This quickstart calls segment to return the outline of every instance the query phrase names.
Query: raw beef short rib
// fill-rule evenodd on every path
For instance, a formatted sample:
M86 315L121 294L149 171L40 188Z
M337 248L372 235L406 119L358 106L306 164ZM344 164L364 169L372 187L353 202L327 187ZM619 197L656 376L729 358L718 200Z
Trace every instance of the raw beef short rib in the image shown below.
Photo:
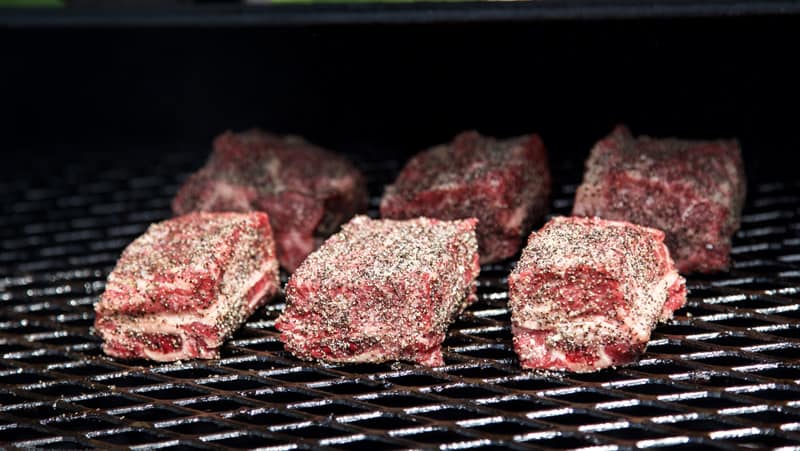
M676 272L661 231L624 222L602 220L597 218L555 217L538 232L532 234L519 262L509 277L509 303L512 313L513 343L524 368L589 372L634 361L644 350L657 321L671 318L673 312L685 303L686 291L684 279Z
M311 144L296 136L280 137L257 129L241 133L226 132L215 139L213 152L205 166L189 177L172 202L175 214L183 214L193 211L266 211L269 215L275 237L278 257L281 265L291 273L304 258L341 224L366 208L368 198L364 176L346 158Z
M480 270L474 219L450 221L422 218L404 221L374 220L364 216L357 216L331 237L301 265L291 277L286 287L287 307L276 323L286 348L299 358L335 362L379 362L395 360L407 360L430 366L443 365L441 346L448 326L467 305L475 300L476 279Z
M105 340L103 349L107 355L122 358L144 358L160 361L171 361L193 358L215 358L222 343L258 308L279 291L278 267L269 220L265 212L251 213L194 213L151 225L147 231L126 248L108 279L105 291L96 307L95 331Z
M433 147L414 156L404 167L394 183L387 187L380 206L381 215L385 218L404 219L423 216L449 220L473 217L478 218L477 233L481 263L490 263L515 255L520 249L523 239L534 223L541 220L546 212L551 183L545 148L540 138L536 134L501 140L483 136L473 131L459 134L450 144Z
M738 141L690 141L671 138L657 139L644 136L634 138L626 127L620 125L607 137L595 145L587 162L583 182L577 190L573 214L626 221L663 230L666 235L666 242L679 270L683 273L727 270L730 262L731 237L738 228L746 190L746 182Z

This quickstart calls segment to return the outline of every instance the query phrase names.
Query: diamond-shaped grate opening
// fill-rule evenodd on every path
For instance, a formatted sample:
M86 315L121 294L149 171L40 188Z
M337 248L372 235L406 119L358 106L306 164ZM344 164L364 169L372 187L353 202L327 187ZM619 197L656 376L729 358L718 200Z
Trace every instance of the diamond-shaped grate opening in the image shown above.
M402 408L418 406L427 404L431 401L423 397L407 394L397 393L395 394L388 394L378 397L365 399L366 401L383 407L394 408Z
M335 416L359 413L367 411L368 409L341 402L332 402L318 405L304 406L297 406L296 409L307 413L319 416Z
M148 388L144 390L136 390L137 394L158 399L162 399L169 400L174 399L191 398L207 394L206 392L186 386L176 385L176 386Z
M66 382L62 383L58 383L50 384L39 387L33 387L28 389L29 392L58 397L73 396L83 394L93 393L98 390L95 388L80 384L81 385L70 382Z
M220 390L229 391L238 391L263 387L268 384L257 380L245 378L238 378L234 379L221 381L214 381L203 384L203 385Z
M183 404L184 406L205 412L218 412L234 410L245 406L245 404L232 399L206 399L200 401Z
M711 396L709 397L703 397L678 401L679 403L701 409L722 409L741 406L744 404L739 401L724 397Z
M418 442L429 444L446 443L453 443L467 441L469 437L451 430L436 430L422 433L411 436L412 439Z
M78 365L73 365L53 368L54 370L63 373L74 376L91 376L105 374L114 371L114 367L103 365L99 365L86 362Z
M613 396L608 394L594 391L581 391L560 395L553 395L554 398L560 400L580 404L587 404L610 401L620 399L616 396Z
M315 382L327 380L332 378L332 376L312 370L303 370L301 371L294 371L281 374L274 374L270 375L271 378L278 379L285 382L294 383L302 383Z
M591 446L592 443L588 440L573 436L560 436L550 438L538 439L530 442L533 446L557 449L570 449L581 448Z
M13 372L8 374L0 376L0 384L8 385L25 384L36 383L51 380L53 377L35 372Z
M597 424L605 423L609 420L605 418L585 413L576 412L572 412L554 416L542 418L542 420L560 425L569 426L575 426Z
M142 401L125 396L113 394L114 395L91 397L93 398L78 399L71 401L74 403L92 409L109 409L119 407L135 405L141 403Z
M636 427L627 427L620 429L612 430L603 432L602 435L610 436L619 439L627 441L633 441L662 438L670 435L665 432Z
M314 388L317 390L336 395L354 395L373 392L376 388L375 386L354 382L346 382L342 383L339 383L326 386L320 386Z
M414 421L412 421L396 417L388 416L381 416L355 422L353 423L359 426L370 429L387 430L394 430L412 426L416 424Z
M263 426L272 426L286 424L301 421L301 419L295 416L288 415L279 411L261 411L257 412L252 412L244 413L231 417L233 420L249 424Z
M101 157L58 165L58 177L6 177L0 183L0 417L0 443L29 448L100 448L137 446L182 449L280 447L355 449L425 448L446 446L470 449L529 447L553 449L611 445L727 448L800 445L800 389L800 224L800 181L752 180L742 229L734 239L733 271L689 278L690 300L671 323L657 326L650 346L639 363L591 374L534 373L520 370L511 343L506 280L511 260L483 267L476 303L450 328L444 351L447 366L433 370L405 363L321 365L297 360L284 350L272 323L281 309L276 302L256 313L223 349L221 360L161 364L145 361L118 361L105 357L90 330L94 319L92 305L103 290L105 278L122 249L152 222L169 217L171 197L188 172L195 169L203 155L172 153L156 164ZM581 164L555 160L552 214L568 214ZM375 197L394 177L401 161L361 161ZM372 215L380 199L371 198Z
M316 396L303 392L292 390L263 390L245 394L245 397L274 404L285 405L291 403L301 402L311 400L317 398Z
M153 384L159 382L157 379L139 375L121 375L121 376L101 378L95 379L99 382L111 387L136 387L144 385Z
M751 435L746 435L735 437L728 439L731 443L744 448L751 448L749 449L769 447L774 449L777 448L795 445L795 441L786 437L782 437L770 434L755 434Z
M695 420L672 423L671 426L680 429L684 430L708 432L729 430L737 428L736 426L714 419L701 419L699 420Z
M77 431L81 432L99 430L110 429L116 426L116 424L99 418L89 417L85 417L79 418L61 421L54 421L48 424L49 427L52 427L66 431Z
M369 451L379 449L401 449L403 448L392 446L385 442L380 442L376 440L369 439L365 440L359 440L350 442L342 443L337 443L336 448L345 450L358 451Z
M791 412L769 411L757 411L759 412L748 413L744 413L734 417L763 424L781 424L800 423L800 414L796 414Z
M18 409L10 410L8 413L17 417L35 420L44 419L58 416L67 413L67 411L49 404L43 404L45 405L28 406Z
M470 410L452 407L447 407L447 408L416 413L417 416L419 416L442 421L453 421L480 418L487 415L487 414L482 413Z
M152 408L148 408L129 410L116 414L121 419L143 422L149 422L165 420L172 418L181 417L189 414L172 408L160 407L154 407Z
M619 414L623 414L627 416L636 417L648 417L670 415L680 412L680 410L662 405L657 405L649 403L644 403L623 407L610 408L609 411Z
M0 442L9 442L36 439L49 436L48 434L29 427L20 426L18 427L12 427L0 429Z
M464 386L460 387L456 387L438 391L437 394L450 398L459 399L471 399L486 398L496 396L497 392L488 390L478 386Z
M543 404L539 401L522 399L514 399L510 400L506 400L498 402L493 402L487 405L489 407L507 412L516 413L521 413L530 412L542 409Z
M513 435L529 433L543 429L542 426L526 424L508 421L501 421L503 422L491 423L475 427L472 429L496 435Z
M746 395L766 400L783 401L796 401L800 400L800 391L784 389L765 389L743 393Z
M159 436L145 431L135 430L122 432L99 436L94 438L106 443L117 445L138 445L156 442L160 440Z
M27 396L23 396L18 394L6 393L0 393L0 404L7 405L20 404L31 400L31 398Z
M165 429L183 434L194 435L207 434L214 433L231 429L230 426L213 421L207 420L193 420L179 423L175 425L167 427Z
M388 378L387 380L394 384L402 386L418 387L425 386L430 386L440 384L447 381L444 379L438 378L438 377L426 374L409 374L407 375L399 376Z
M282 432L293 436L318 439L329 438L346 434L342 431L328 426L320 425L309 425L303 427L287 429L282 430Z
M241 435L224 438L211 442L215 445L223 446L230 449L251 449L255 447L275 445L282 443L280 442L263 436L252 434L243 434Z
M681 387L674 385L662 383L648 383L639 385L625 386L618 389L620 390L638 395L658 395L675 394L690 391L690 389Z
M514 380L506 382L501 382L500 385L516 391L535 392L551 389L564 387L568 384L540 379L522 379L520 380Z

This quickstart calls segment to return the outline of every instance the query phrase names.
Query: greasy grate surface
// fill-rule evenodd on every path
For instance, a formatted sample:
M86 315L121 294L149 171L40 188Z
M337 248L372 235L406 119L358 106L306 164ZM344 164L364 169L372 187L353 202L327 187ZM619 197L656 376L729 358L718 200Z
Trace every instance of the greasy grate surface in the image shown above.
M111 360L103 356L98 339L90 334L94 304L120 251L151 222L168 217L170 199L185 174L201 162L186 155L171 155L156 164L91 161L57 167L53 174L21 175L0 181L0 445L16 447L76 448L155 447L170 449L245 448L249 447L367 449L421 447L485 449L498 445L510 448L568 448L614 445L629 447L694 447L704 445L726 448L800 445L800 231L800 183L751 180L749 200L734 251L735 269L727 274L690 278L690 301L670 324L659 326L642 361L628 367L586 375L538 374L521 371L511 347L505 280L509 264L485 266L480 281L480 298L452 328L446 342L446 366L432 369L405 364L324 366L302 362L283 351L273 326L282 298L260 311L228 342L219 361L197 361L166 365ZM553 212L567 213L581 168L575 164L557 169ZM364 165L376 195L397 169L396 161Z

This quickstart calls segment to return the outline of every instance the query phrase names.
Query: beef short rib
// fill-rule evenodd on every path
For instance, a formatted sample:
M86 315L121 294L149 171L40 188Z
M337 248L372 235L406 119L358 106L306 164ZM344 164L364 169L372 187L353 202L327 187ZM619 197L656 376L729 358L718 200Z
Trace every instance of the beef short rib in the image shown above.
M731 237L739 227L740 217L745 197L746 183L739 145L737 141L693 141L644 137L633 137L626 127L620 125L607 137L595 145L587 162L583 182L577 190L573 214L627 221L665 231L667 244L679 270L684 273L726 270L729 266Z
M441 346L448 326L467 305L475 300L476 278L480 270L474 219L450 221L422 218L404 221L370 219L364 216L357 216L310 255L291 277L286 287L287 307L276 323L286 348L299 358L335 362L378 362L407 359L430 367L443 364Z
M108 279L105 291L96 307L95 330L105 341L103 348L107 355L122 358L144 358L160 361L172 361L191 358L213 358L217 356L219 347L255 310L279 291L278 268L268 216L264 212L252 213L194 213L155 224L126 248Z
M405 219L421 216L450 220L473 217L478 218L477 233L481 263L489 263L513 256L519 251L522 241L534 223L542 219L546 212L551 183L545 148L537 134L502 140L482 136L475 131L460 133L450 144L433 147L414 156L404 167L394 183L387 187L380 206L381 215L386 218Z
M204 167L189 177L172 202L175 214L183 214L193 211L266 211L269 215L275 236L278 259L285 269L292 272L305 257L342 223L366 208L368 198L364 176L346 158L311 144L298 137L282 137L257 130L241 133L226 132L215 139L213 152Z
M509 277L509 303L512 313L512 326L514 346L524 368L588 372L633 361L645 348L656 321L670 319L673 311L685 304L685 281L676 271L660 231L624 222L602 220L597 218L557 217L548 222L540 231L532 234L518 264Z

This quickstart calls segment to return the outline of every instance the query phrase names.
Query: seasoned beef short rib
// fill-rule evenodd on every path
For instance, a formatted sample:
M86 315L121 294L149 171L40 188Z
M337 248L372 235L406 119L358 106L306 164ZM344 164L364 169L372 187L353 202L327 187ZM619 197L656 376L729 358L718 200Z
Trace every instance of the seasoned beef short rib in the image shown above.
M657 139L644 136L634 138L626 127L620 125L608 136L595 145L587 162L583 182L577 190L573 214L627 221L665 231L667 244L679 270L683 273L727 270L730 262L731 237L738 228L746 190L746 183L739 145L736 140L692 141L671 138Z
M597 218L555 217L538 232L532 234L518 264L509 277L509 303L512 313L513 344L524 368L589 372L634 361L645 348L653 328L658 321L671 318L673 311L684 305L686 294L685 281L676 271L660 231L624 222L603 220Z
M447 221L424 218L403 221L371 219L358 215L310 255L291 277L286 287L287 307L276 323L286 348L299 358L335 362L379 362L397 360L411 361L430 366L443 365L441 346L448 326L467 305L475 300L476 279L480 270L474 219Z
M477 232L481 263L489 263L513 256L519 251L524 238L534 223L541 220L546 212L551 183L545 148L540 138L536 134L501 140L482 136L475 131L460 133L450 144L437 146L417 154L405 166L393 184L387 187L380 206L381 215L385 218L404 219L423 216L449 220L473 217L478 218Z
M155 224L126 248L108 279L105 291L96 307L95 331L104 339L103 349L107 355L122 358L144 358L159 361L171 361L193 358L215 358L222 343L258 308L279 291L278 267L268 215L261 212L248 213L193 213Z
M269 215L276 242L277 254L281 265L290 272L329 235L355 214L366 208L368 198L365 179L358 169L342 156L313 145L296 136L281 137L257 129L241 133L226 132L215 139L213 152L204 167L189 177L172 202L175 214L183 214L193 211L266 211Z

